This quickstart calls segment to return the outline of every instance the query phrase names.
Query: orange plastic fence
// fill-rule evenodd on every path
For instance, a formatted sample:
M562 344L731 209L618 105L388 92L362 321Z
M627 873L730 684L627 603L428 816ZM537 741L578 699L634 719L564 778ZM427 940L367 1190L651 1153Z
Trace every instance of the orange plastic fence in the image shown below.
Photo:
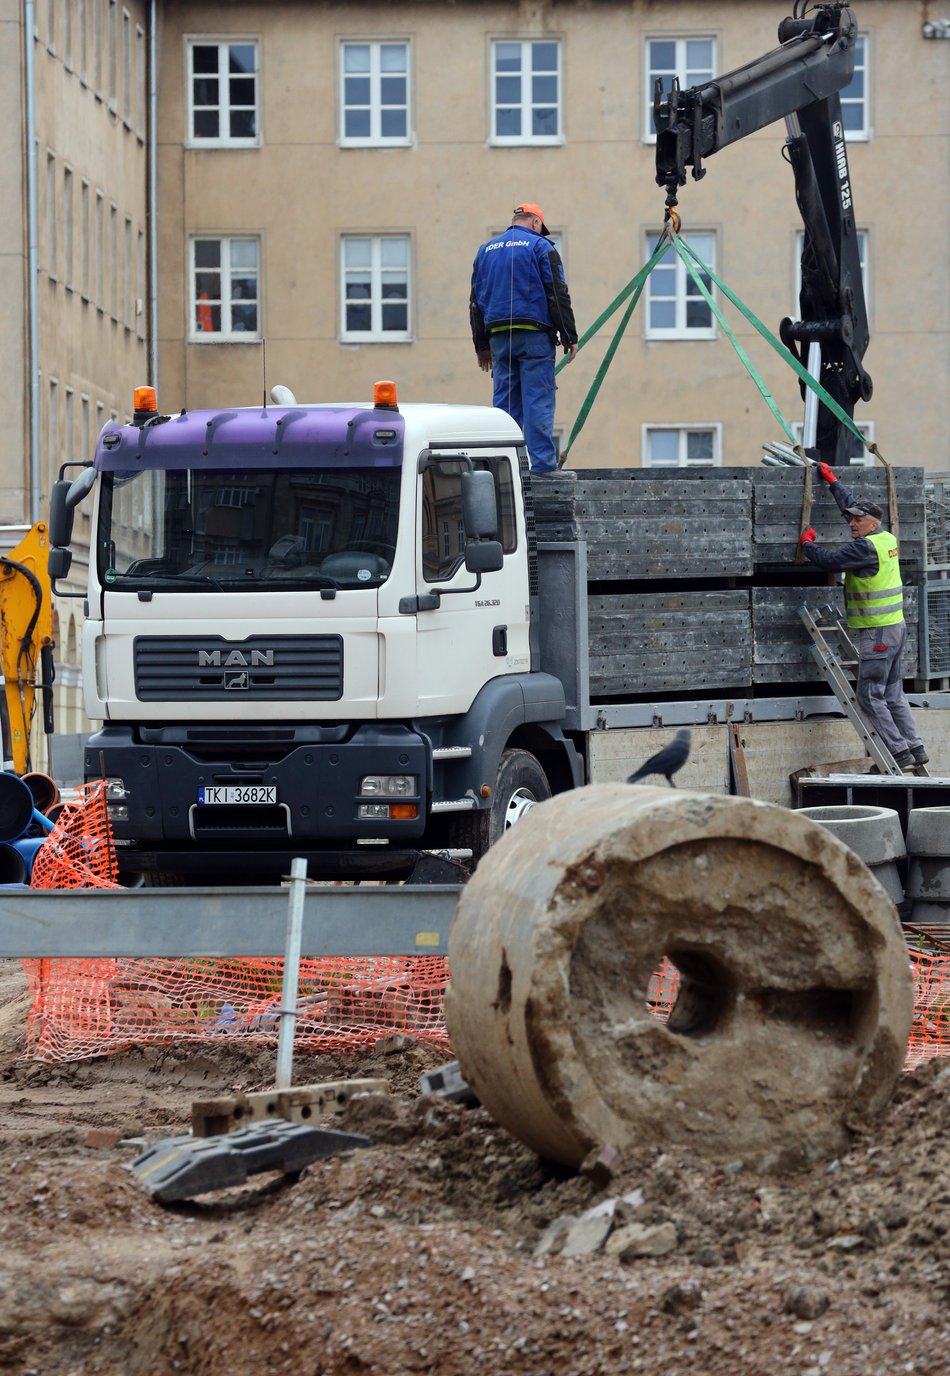
M65 805L48 837L36 853L31 876L31 887L52 889L119 888L117 881L118 869L106 807L106 786L103 780L78 789L76 800Z
M27 1053L46 1061L76 1060L116 1052L134 1045L227 1039L233 1043L277 1045L283 963L282 959L52 959L24 960L32 1001L27 1027ZM366 1051L391 1032L410 1032L424 1042L452 1054L441 1007L449 972L445 957L304 958L300 964L294 1046L315 1054ZM103 783L82 789L76 802L67 806L34 861L32 886L61 888L120 887L106 809ZM915 986L915 1009L906 1062L907 1069L932 1056L950 1055L950 951L940 954L909 951ZM646 1001L658 1018L666 1019L676 999L679 978L676 968L665 959L650 981Z
M134 1045L222 1040L247 1045L275 1045L279 1026L282 959L55 959L24 961L33 1001L27 1024L28 1054L46 1061L76 1060L120 1051ZM445 958L339 958L302 959L296 1010L295 1047L312 1054L353 1053L368 1050L393 1031L408 1032L437 1049L452 1053L442 1011L442 997L449 973ZM906 1069L932 1056L950 1055L950 956L909 953L915 984L915 1014L907 1052ZM649 984L648 1004L657 1017L666 1019L677 997L677 969L665 960Z
M224 1040L245 1045L275 1045L279 1027L283 959L73 959L58 958L24 961L33 1002L27 1023L27 1048L33 1057L54 1062L99 1056L143 1044ZM449 972L444 957L404 958L306 958L300 962L294 1048L316 1054L367 1051L391 1032L404 1031L448 1053L450 1049L442 1012L442 997Z
M914 1012L904 1069L909 1070L924 1060L937 1056L950 1056L950 950L945 954L933 954L911 949L909 955L914 985ZM665 958L652 978L648 990L648 1003L655 1015L665 1022L675 1002L679 981L678 970Z

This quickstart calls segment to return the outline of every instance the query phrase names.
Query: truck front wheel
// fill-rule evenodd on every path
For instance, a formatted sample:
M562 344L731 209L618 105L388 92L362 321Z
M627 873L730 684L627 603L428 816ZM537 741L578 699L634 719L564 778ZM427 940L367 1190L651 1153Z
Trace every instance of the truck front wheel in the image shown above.
M509 750L502 755L491 805L489 812L489 845L493 844L539 802L551 797L551 789L542 768L534 756L522 750Z
M472 865L476 865L483 854L508 830L538 803L553 796L546 776L537 759L526 751L515 749L505 751L501 757L489 809L457 818L457 845L472 849Z

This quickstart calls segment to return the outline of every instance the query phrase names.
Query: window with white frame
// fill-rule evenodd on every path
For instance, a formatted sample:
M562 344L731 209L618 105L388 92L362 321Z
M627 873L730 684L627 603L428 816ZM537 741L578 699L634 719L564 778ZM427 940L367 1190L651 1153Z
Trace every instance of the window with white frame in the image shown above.
M721 466L721 423L691 425L653 425L647 424L642 427L642 464L643 468L696 466L705 465Z
M867 309L870 310L870 293L868 261L868 230L857 229L856 236L863 290ZM804 232L798 230L795 241L795 305L793 314L797 317L800 308L801 276L801 260L804 247Z
M132 79L133 57L132 18L128 10L123 10L122 17L122 100L121 113L125 123L131 123L132 113Z
M63 277L67 289L72 290L74 286L74 214L73 171L68 167L64 167L63 178Z
M144 141L146 122L146 51L145 32L142 26L137 23L135 33L135 126L137 135L140 140Z
M104 193L97 188L96 193L94 231L94 255L95 271L94 296L97 308L100 312L104 310L104 299L105 211Z
M647 39L645 50L645 103L644 138L648 141L656 140L653 116L654 85L659 78L663 92L669 92L674 77L678 78L681 89L688 89L710 80L714 75L716 56L716 43L713 37L670 37Z
M118 33L117 12L117 5L116 0L108 0L107 31L107 37L108 107L114 111L117 107Z
M391 146L408 144L410 129L409 94L409 43L386 41L356 42L345 41L341 44L340 57L341 142L343 146Z
M56 162L55 155L48 150L46 162L46 227L48 276L55 281L58 277L57 226L57 201Z
M189 144L205 147L256 147L259 142L259 92L257 43L249 41L212 42L194 39L188 46Z
M119 288L119 280L118 276L119 264L118 209L115 204L111 204L109 210L109 291L108 312L114 321L118 318L119 304L118 292Z
M671 251L654 268L646 282L647 311L646 334L647 339L683 339L714 338L716 334L713 313L693 277L678 254ZM689 244L704 263L715 270L716 235L712 232L697 232L689 234ZM705 286L713 294L711 280L697 265L697 270ZM655 241L651 238L646 241L646 257L652 256Z
M858 35L855 47L855 67L851 82L841 92L840 96L845 133L847 141L866 141L871 137L870 118L868 55L868 40L866 35Z
M78 40L78 68L81 82L86 85L88 78L88 44L86 0L76 0L76 25Z
M494 41L491 46L492 131L491 142L496 145L531 144L557 144L563 142L561 102L561 43L555 39L517 41L503 40Z
M81 180L80 191L79 230L80 235L79 266L79 282L81 295L84 299L88 299L90 291L90 185L85 178Z
M259 268L260 246L257 237L203 237L191 240L191 276L192 288L191 339L197 341L220 342L230 340L245 342L259 337Z
M342 303L341 334L345 341L387 342L406 340L410 337L409 301L410 239L406 235L346 235L341 241Z
M873 467L876 463L875 456L866 449L864 443L849 431L847 441L848 445L847 462L849 466L866 467ZM874 442L875 438L875 421L854 421L865 441ZM799 444L803 441L803 422L793 422L792 429Z

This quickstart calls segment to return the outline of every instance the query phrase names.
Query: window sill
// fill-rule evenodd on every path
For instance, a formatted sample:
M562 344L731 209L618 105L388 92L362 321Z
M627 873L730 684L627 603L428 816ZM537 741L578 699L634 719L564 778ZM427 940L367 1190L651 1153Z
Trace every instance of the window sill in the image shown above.
M541 147L554 147L566 145L567 139L563 134L556 136L520 137L489 137L488 146L501 148L524 147L536 148Z
M407 138L393 139L381 139L339 139L336 144L340 150L356 150L389 149L412 148L412 139Z
M716 341L720 336L717 330L683 330L681 331L647 332L643 337L647 343L676 342L697 342Z
M394 336L390 335L377 335L365 334L363 335L341 335L338 342L343 345L354 346L371 344L375 345L384 344L395 344L400 345L413 344L413 336L405 335Z
M194 345L206 347L210 345L224 344L229 345L259 345L262 337L258 334L238 334L226 335L219 333L196 335L189 336L187 342Z
M185 151L255 151L261 147L262 140L228 140L212 139L204 140L186 139L184 145Z

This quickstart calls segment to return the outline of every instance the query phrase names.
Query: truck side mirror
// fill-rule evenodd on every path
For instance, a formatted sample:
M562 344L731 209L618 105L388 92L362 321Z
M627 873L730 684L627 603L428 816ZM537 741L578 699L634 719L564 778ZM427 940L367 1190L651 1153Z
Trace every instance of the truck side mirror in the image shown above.
M461 474L461 491L463 524L465 533L469 540L495 540L498 530L498 519L494 477L490 472L483 470L468 470Z
M70 482L61 478L54 483L51 494L50 523L50 541L53 546L68 546L71 539L74 509L92 489L98 477L97 471L91 465L84 468L77 478Z
M55 546L50 549L48 557L48 571L51 583L55 584L57 580L65 578L69 571L72 561L72 551L68 548L61 546Z
M503 549L501 543L496 540L484 540L467 543L464 552L464 560L466 569L470 572L478 574L497 571L502 569L504 561Z
M68 546L71 538L73 521L73 508L67 504L68 493L72 485L69 480L61 479L53 483L51 495L49 533L51 545L55 547Z

